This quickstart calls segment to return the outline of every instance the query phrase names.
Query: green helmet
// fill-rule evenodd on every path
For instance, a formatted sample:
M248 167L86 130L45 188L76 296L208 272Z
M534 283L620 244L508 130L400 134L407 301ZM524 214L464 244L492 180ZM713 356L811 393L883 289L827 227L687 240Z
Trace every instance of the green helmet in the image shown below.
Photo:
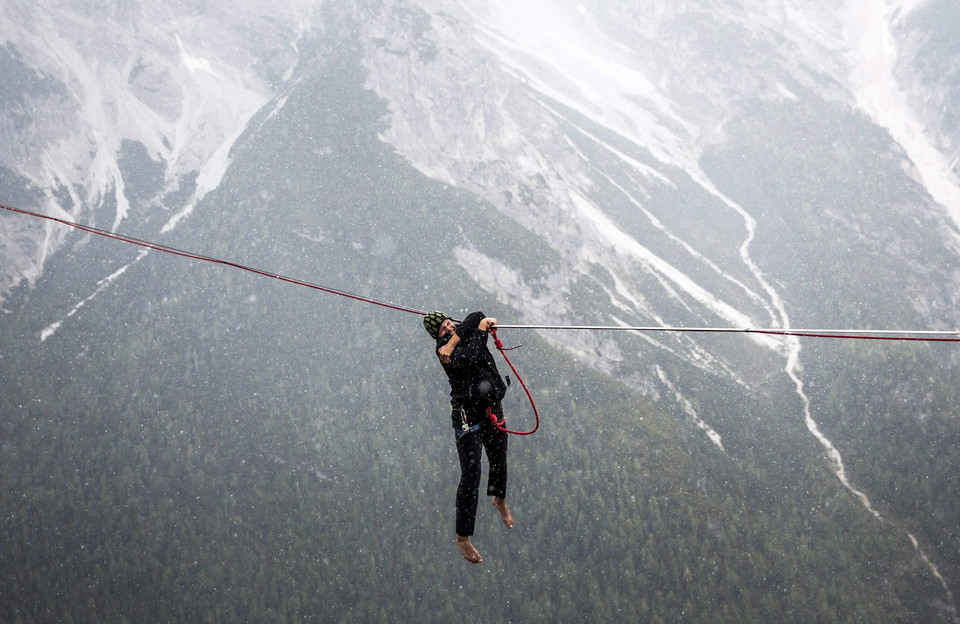
M438 311L434 311L425 315L423 321L424 328L432 338L436 339L441 325L449 317L443 313Z

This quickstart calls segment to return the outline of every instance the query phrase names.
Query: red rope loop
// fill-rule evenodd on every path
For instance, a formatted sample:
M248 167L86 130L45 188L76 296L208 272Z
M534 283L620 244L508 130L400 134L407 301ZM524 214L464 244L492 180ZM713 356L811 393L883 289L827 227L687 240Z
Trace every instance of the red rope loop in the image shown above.
M498 429L508 434L521 435L530 435L536 432L540 426L540 422L538 410L534 400L527 386L506 354L501 341L497 336L496 327L490 326L489 331L493 337L495 345L500 352L525 391L534 413L536 421L533 429L525 432L510 430L505 427L505 420L502 416L498 418L493 412L491 408L488 408L488 415L492 424Z

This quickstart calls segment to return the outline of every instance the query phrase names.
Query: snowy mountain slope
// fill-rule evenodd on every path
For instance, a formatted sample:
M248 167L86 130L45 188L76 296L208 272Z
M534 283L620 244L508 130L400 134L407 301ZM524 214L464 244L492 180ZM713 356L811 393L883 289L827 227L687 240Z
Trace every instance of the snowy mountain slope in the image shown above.
M262 109L297 62L296 42L310 26L310 2L291 2L278 10L274 3L247 3L239 22L234 3L64 3L5 4L0 29L4 70L12 79L3 86L4 145L0 165L23 177L26 186L44 194L38 207L57 214L112 229L153 220L171 227L220 181L230 161L229 150L252 116ZM23 278L31 282L42 272L44 260L64 235L61 228L45 228L42 234L11 238L14 249L2 271L8 287ZM15 229L36 227L19 219L11 219Z

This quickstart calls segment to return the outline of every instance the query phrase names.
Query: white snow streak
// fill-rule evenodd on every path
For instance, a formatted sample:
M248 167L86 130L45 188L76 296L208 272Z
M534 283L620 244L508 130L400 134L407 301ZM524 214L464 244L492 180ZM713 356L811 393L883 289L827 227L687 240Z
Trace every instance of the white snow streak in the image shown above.
M195 57L189 54L184 47L179 34L175 33L174 35L179 49L181 61L192 73L196 71L204 71L218 78L220 77L213 70L210 63L207 59Z
M921 547L918 541L912 533L907 532L907 535L913 546L921 558L927 565L936 579L938 579L947 597L948 609L956 620L957 612L954 603L953 594L948 585L945 579L941 574L937 566L930 560Z
M64 317L50 325L41 331L40 338L42 342L57 332L65 321L73 316L82 308L122 275L132 266L138 262L147 255L149 249L141 249L138 255L133 261L122 267L113 273L97 282L94 292L75 305Z
M677 286L685 293L735 327L750 327L752 323L749 317L719 299L688 276L658 256L620 229L604 214L589 201L577 193L571 192L572 199L579 212L595 229L600 241L621 252L631 255L650 270L664 277ZM779 342L767 336L756 336L764 339L756 341L770 347L778 346Z
M826 450L829 458L836 468L836 475L839 481L852 493L858 498L866 509L878 519L883 520L880 514L873 507L868 497L862 492L854 487L848 480L842 456L832 443L820 430L818 425L811 415L810 402L803 388L803 383L799 376L799 342L795 337L791 337L797 344L796 348L791 350L785 370L795 384L796 390L803 402L803 407L805 422L808 429Z
M701 419L693 407L690 401L684 397L680 391L676 389L661 367L657 366L656 369L658 376L661 381L670 391L674 393L675 398L682 408L694 421L697 427L704 431L708 437L721 451L725 451L722 443L721 436Z
M627 190L607 175L600 172L608 182L620 191L650 222L654 227L674 242L681 246L689 255L705 265L723 279L733 284L743 291L752 301L768 309L772 319L777 319L766 301L741 281L723 271L718 265L698 251L691 245L674 234L654 215L648 210Z

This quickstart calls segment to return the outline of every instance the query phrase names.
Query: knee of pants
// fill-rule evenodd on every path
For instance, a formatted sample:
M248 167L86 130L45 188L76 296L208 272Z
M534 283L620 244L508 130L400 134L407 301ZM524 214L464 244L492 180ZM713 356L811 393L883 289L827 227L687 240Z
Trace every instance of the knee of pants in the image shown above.
M462 487L467 487L478 488L481 480L481 470L479 462L462 468L460 483Z

